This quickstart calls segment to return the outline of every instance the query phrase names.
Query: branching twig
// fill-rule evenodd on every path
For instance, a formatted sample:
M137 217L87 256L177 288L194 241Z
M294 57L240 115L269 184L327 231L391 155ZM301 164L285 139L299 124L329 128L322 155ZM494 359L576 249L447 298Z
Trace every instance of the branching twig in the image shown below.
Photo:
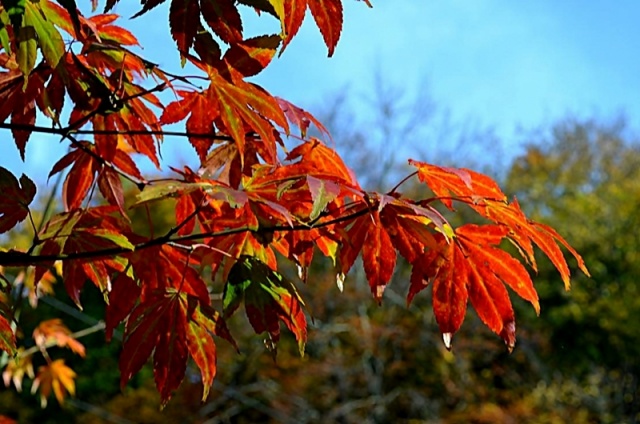
M112 163L107 161L95 152L87 147L73 136L72 134L67 134L63 136L70 140L71 144L84 152L89 155L101 164L106 167L112 170L131 182L136 185L136 186L140 191L149 183L145 180L141 180L126 173L122 171L118 168Z
M6 129L27 131L31 131L37 133L65 136L68 134L83 135L152 135L181 137L210 139L222 141L233 141L232 137L224 135L220 135L212 133L197 133L185 131L144 130L87 130L73 129L71 126L62 128L57 128L16 123L0 122L0 129Z
M114 256L142 250L171 242L180 242L227 236L235 234L247 232L256 233L269 233L278 231L282 232L291 231L307 231L311 229L324 227L351 220L368 213L371 210L367 207L359 210L348 215L343 216L311 226L305 224L264 226L256 230L248 227L244 227L234 228L217 232L203 233L198 233L172 238L168 234L135 245L133 250L121 246L92 251L78 252L53 255L35 255L16 251L0 252L0 265L5 266L24 266L33 265L45 262L50 262L58 260L65 260L84 259Z
M73 338L77 339L94 333L100 331L104 330L106 326L104 321L100 321L92 326L74 333L69 336ZM31 355L36 352L41 351L46 352L46 349L57 345L57 340L51 340L42 345L36 345L19 353L17 358L22 358Z

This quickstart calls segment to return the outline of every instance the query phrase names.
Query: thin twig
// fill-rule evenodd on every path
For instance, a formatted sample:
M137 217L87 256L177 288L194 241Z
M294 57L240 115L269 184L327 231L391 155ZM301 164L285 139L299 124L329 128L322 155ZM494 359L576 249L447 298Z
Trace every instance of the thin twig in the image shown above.
M114 256L142 250L171 242L180 242L227 236L235 234L247 232L256 233L262 233L294 231L307 231L311 229L320 228L351 220L370 212L370 208L366 207L348 215L343 216L311 226L311 227L306 224L265 226L257 230L249 227L242 227L225 230L219 232L199 233L171 238L166 235L135 245L133 249L128 249L120 246L98 250L52 255L34 255L16 251L0 252L0 265L5 266L21 266L34 265L40 263L61 260L88 259L93 258Z
M70 140L71 144L84 152L89 155L103 166L104 166L112 170L131 182L136 185L139 190L141 190L149 183L145 180L141 180L126 173L122 171L118 168L112 163L107 161L95 152L86 146L72 135L70 134L65 134L64 137Z
M106 325L104 321L100 321L92 326L71 334L70 337L78 339L83 337L105 329ZM57 341L52 339L43 345L37 345L23 351L18 354L18 358L26 357L34 353L39 351L46 352L46 349L57 345Z
M57 128L24 124L1 122L0 129L5 129L29 131L39 133L66 136L67 134L84 135L147 135L170 136L192 138L197 138L210 139L224 141L233 141L232 137L225 135L219 135L212 133L198 133L183 131L143 130L87 130L75 129L67 127L61 128Z
M186 217L179 223L175 226L170 229L165 235L166 238L169 238L179 232L181 228L183 228L191 219L195 219L196 215L200 212L202 208L206 203L206 196L195 209Z
M394 194L399 187L404 183L414 176L418 174L418 171L415 171L408 175L395 185L387 194L390 195Z

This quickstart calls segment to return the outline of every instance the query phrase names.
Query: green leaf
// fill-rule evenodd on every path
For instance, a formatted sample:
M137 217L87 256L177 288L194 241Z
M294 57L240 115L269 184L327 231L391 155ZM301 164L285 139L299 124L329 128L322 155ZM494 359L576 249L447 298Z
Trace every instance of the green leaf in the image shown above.
M224 201L230 204L234 208L243 206L248 200L247 194L241 191L235 190L223 185L213 184L207 182L195 183L188 183L177 181L171 181L169 182L163 182L145 187L145 189L136 196L137 201L133 206L137 206L150 201L159 200L172 197L177 198L198 190L203 190L210 198Z
M281 23L282 33L283 35L285 32L285 21L284 0L268 0L278 18L279 18Z
M46 225L39 235L40 240L46 240L52 238L59 238L66 239L66 237L70 236L74 228L82 217L82 213L79 209L74 211L57 214L50 218Z
M2 274L0 272L0 292L9 293L11 289L12 285L10 281ZM5 250L0 248L0 252L5 252Z
M244 298L245 291L251 284L252 277L251 270L251 265L248 261L249 258L245 258L245 260L236 262L230 271L227 283L225 286L223 296L223 309L225 318L230 317L240 305Z
M9 17L7 12L4 9L0 11L0 44L5 51L11 51L10 39L8 34L7 27L9 24Z
M85 232L113 242L115 244L120 247L131 250L134 250L135 246L122 234L113 232L113 231L105 229L86 229Z
M18 67L25 77L24 82L25 88L27 83L27 78L32 69L34 68L37 55L37 45L35 29L31 26L26 26L17 29L16 33L17 33L18 48L17 57Z
M192 183L185 183L177 181L171 181L167 182L161 182L146 186L136 197L137 201L133 206L137 206L146 202L158 200L173 197L179 197L183 195L197 190L200 188L198 184Z
M25 13L26 0L0 0L0 2L5 10L7 11L12 27L16 33L18 28L22 27L23 16Z
M296 337L301 355L303 355L307 336L306 325L306 318L302 309L304 304L294 285L280 274L256 258L243 255L234 265L230 272L223 296L223 308L225 317L230 316L244 300L248 320L257 334L268 332L275 353L275 343L279 340L280 330L278 321L282 321Z
M309 217L311 220L315 220L330 202L333 202L340 193L340 188L338 184L330 181L321 180L311 176L307 176L307 182L313 201L313 205L311 213Z
M27 2L24 20L25 27L31 27L35 30L42 53L47 62L52 68L56 68L65 51L65 47L63 39L59 32L54 26L46 17L44 13L36 3Z

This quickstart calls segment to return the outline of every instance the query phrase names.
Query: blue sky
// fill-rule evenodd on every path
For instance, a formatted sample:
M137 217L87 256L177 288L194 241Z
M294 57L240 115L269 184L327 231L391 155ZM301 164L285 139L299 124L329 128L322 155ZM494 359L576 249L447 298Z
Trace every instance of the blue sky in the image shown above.
M345 4L345 23L341 40L333 58L328 59L321 37L309 15L300 33L281 58L277 60L255 80L272 93L309 108L321 105L327 96L349 86L351 92L364 94L372 88L374 71L378 68L383 78L411 93L426 84L435 103L448 108L458 119L471 119L494 128L497 134L507 142L515 140L518 128L532 129L568 115L611 119L624 111L632 128L640 129L640 27L637 23L640 3L630 0L611 2L599 1L579 2L575 0L520 2L497 1L373 0L374 9L354 0L343 0ZM167 8L164 4L141 19L121 21L136 34L145 48L143 54L151 60L177 71L177 56L168 33ZM27 164L22 164L14 148L9 133L5 132L4 142L0 149L0 166L38 178L46 176L56 156L65 150L56 140L33 137L27 151ZM249 35L277 31L277 23L267 17L256 20L250 12L245 14L245 27ZM164 155L179 158L178 162L194 160L194 155L181 143L168 140ZM115 11L129 17L136 9L123 3Z

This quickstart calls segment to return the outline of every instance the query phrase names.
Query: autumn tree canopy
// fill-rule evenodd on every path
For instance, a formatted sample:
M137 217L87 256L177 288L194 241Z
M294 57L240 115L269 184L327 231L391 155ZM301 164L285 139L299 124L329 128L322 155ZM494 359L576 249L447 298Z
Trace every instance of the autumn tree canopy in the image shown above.
M59 277L71 299L81 308L80 295L86 283L98 287L108 305L104 319L107 341L124 322L120 367L122 387L152 358L155 382L164 404L182 381L190 357L201 371L205 399L216 373L216 338L236 345L226 323L242 308L256 334L266 334L266 347L275 354L282 325L294 334L302 354L307 337L307 312L293 278L286 278L282 267L297 267L300 281L314 285L307 271L316 254L330 259L340 291L357 257L361 257L372 295L381 303L399 254L412 266L407 303L430 286L434 313L447 348L463 321L469 300L483 322L512 349L515 343L515 317L506 286L540 310L538 296L526 267L537 270L534 245L551 260L569 289L570 271L560 246L575 256L579 269L588 272L581 258L553 228L527 219L515 198L509 199L490 177L470 170L444 167L409 159L415 171L385 192L366 191L334 149L330 134L314 116L250 81L291 43L309 9L331 56L338 43L343 21L341 0L172 0L169 6L170 31L183 66L189 62L199 73L171 74L139 54L136 36L117 24L118 16L108 12L118 0L107 0L100 13L84 17L73 0L1 0L0 127L9 130L24 160L25 148L34 133L54 135L69 146L68 154L51 162L50 178L64 177L59 197L64 210L35 212L34 199L47 188L0 167L0 233L19 228L34 235L28 246L0 248L0 279L4 292L0 322L0 347L12 357L14 384L30 373L27 357L40 350L48 362L33 375L44 401L52 391L59 400L74 390L74 371L45 352L51 344L68 347L82 356L84 349L60 321L44 321L33 335L38 349L26 352L15 340L21 326L11 289L24 284L35 305L51 280ZM186 137L197 153L200 162L179 169L171 167L171 176L155 180L144 176L137 165L141 154L160 170L163 141L168 136ZM174 201L175 224L165 233L155 233L151 221L145 230L132 228L131 214L167 199ZM264 19L279 20L281 33L245 38L239 8L252 9ZM480 222L454 228L444 215L464 205L476 212ZM415 176L424 186L424 195L414 199L403 196L402 184ZM137 15L154 12L163 1L144 1ZM124 188L131 184L138 191L134 202L125 201ZM48 126L36 126L38 113L51 121ZM177 122L184 126L178 131L166 129ZM309 135L313 125L320 138Z

